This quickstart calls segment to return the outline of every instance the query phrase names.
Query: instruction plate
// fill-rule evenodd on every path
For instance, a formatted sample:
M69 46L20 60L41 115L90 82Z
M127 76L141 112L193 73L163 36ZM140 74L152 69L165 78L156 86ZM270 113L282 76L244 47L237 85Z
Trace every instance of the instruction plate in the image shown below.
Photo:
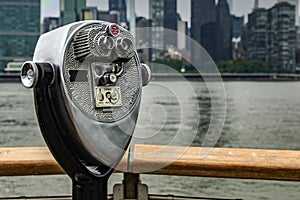
M119 86L109 86L111 87L106 86L102 86L100 87L95 87L95 93L96 99L95 97L96 102L95 103L96 108L103 108L114 107L118 107L122 106L121 91Z

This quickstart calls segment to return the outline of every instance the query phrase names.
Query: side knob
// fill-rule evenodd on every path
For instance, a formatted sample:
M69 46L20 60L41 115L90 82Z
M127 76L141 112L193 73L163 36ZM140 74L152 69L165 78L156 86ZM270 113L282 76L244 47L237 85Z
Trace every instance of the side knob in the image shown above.
M39 75L39 71L37 66L34 62L30 61L26 61L22 66L21 71L21 81L23 85L27 88L33 88L36 84L38 80Z
M43 63L36 63L31 61L27 61L22 65L21 72L20 77L21 75L21 81L23 85L27 88L32 88L36 86L37 85L41 85L41 84L49 86L54 82L55 74L55 70L54 66L50 63L47 62Z

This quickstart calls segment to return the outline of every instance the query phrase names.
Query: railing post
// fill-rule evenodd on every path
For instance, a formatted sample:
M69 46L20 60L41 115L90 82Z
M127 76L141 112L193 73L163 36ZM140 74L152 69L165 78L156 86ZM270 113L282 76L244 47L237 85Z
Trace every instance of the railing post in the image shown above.
M114 185L113 192L113 200L125 200L123 199L132 200L134 199L139 200L148 200L148 186L144 184L142 184L139 178L141 176L138 174L128 173L124 173L124 179L122 184L118 184Z
M137 189L139 181L139 174L125 173L124 174L124 191L125 199L137 199Z

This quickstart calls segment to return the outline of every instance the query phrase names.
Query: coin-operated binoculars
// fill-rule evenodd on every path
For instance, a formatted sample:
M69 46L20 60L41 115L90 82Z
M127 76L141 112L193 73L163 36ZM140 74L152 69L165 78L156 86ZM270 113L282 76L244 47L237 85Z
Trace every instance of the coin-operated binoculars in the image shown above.
M41 131L46 142L54 157L73 181L73 200L98 200L107 198L107 180L122 158L132 136L137 120L141 98L142 86L147 85L150 79L150 72L148 66L139 62L134 44L134 38L129 32L118 25L100 21L84 21L67 25L45 34L39 38L34 54L33 61L23 63L21 73L21 81L26 88L34 88L34 95L36 112Z

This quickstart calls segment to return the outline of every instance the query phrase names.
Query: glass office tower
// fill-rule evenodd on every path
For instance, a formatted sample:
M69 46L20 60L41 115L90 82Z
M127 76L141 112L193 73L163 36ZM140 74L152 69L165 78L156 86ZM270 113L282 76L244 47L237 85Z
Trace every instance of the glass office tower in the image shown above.
M31 60L34 50L37 41L40 34L40 0L0 0L0 41L0 72L2 72L8 62L17 60L21 61L26 60Z
M61 26L74 22L82 20L82 8L83 10L86 6L86 0L60 0L60 17L61 23L60 21Z

